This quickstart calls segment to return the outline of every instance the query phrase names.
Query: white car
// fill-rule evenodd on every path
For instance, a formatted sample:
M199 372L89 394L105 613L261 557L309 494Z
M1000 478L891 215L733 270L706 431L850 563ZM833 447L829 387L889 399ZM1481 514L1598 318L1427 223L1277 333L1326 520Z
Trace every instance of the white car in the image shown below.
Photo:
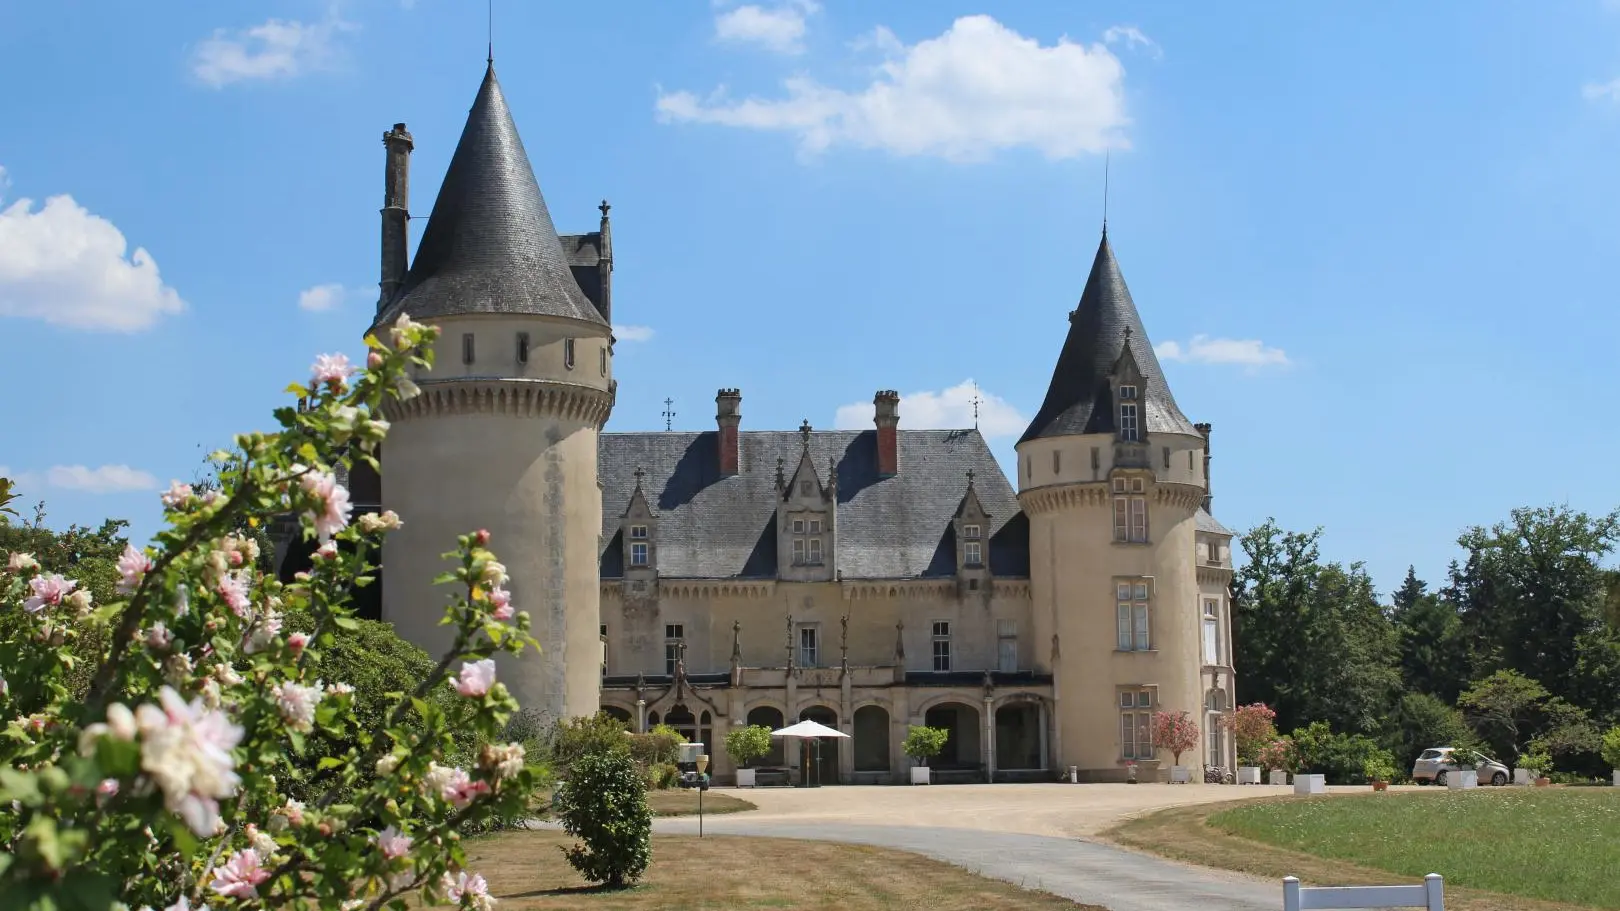
M1484 785L1504 786L1509 783L1511 776L1507 766L1473 750L1458 750L1452 747L1440 747L1425 750L1414 763L1412 774L1413 781L1420 785L1434 784L1443 786L1447 784L1448 772L1471 768L1476 770L1479 784Z

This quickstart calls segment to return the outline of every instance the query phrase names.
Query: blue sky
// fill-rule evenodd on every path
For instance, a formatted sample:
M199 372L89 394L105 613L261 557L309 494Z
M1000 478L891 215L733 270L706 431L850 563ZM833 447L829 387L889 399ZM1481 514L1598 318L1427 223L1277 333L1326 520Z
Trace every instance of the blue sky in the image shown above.
M619 399L609 430L658 429L668 396L677 428L711 428L715 388L741 386L745 429L867 423L874 389L899 388L903 426L960 426L978 389L984 429L1008 466L1014 438L1038 406L1097 243L1108 149L1110 237L1183 411L1214 426L1216 515L1236 529L1274 516L1288 528L1325 527L1328 558L1366 561L1386 592L1410 563L1438 582L1464 525L1497 521L1514 505L1562 502L1593 511L1615 507L1616 250L1620 243L1620 3L1247 4L787 2L495 3L496 66L559 230L593 230L600 198L614 203ZM143 537L155 529L158 485L192 476L205 452L259 425L318 352L357 349L376 296L384 130L404 120L414 135L413 210L425 217L482 74L486 26L481 3L287 0L252 4L10 4L0 28L0 210L0 461L57 525L128 516Z

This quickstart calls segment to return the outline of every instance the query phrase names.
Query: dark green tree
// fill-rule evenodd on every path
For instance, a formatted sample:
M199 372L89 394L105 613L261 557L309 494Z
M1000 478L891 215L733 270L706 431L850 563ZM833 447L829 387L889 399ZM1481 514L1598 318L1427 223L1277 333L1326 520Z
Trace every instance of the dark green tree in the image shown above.
M1435 593L1429 592L1425 583L1416 577L1414 569L1409 567L1406 579L1394 595L1391 614L1401 677L1407 689L1435 695L1448 704L1454 703L1468 679L1469 651L1455 606Z
M1408 774L1417 757L1423 750L1438 747L1475 748L1479 746L1478 738L1468 726L1459 710L1434 695L1423 692L1408 692L1401 698L1392 714L1387 732L1381 741L1392 754L1401 772Z

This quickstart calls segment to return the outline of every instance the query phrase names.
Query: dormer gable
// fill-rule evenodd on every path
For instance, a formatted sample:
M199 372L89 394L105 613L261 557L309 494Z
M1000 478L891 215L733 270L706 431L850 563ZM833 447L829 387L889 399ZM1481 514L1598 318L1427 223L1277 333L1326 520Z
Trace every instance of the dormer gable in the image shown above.
M647 499L642 484L646 473L639 467L635 470L636 484L621 519L624 573L627 580L645 581L657 575L657 524L658 516Z
M1113 424L1117 441L1124 443L1142 443L1146 435L1144 405L1147 377L1140 366L1133 349L1133 331L1127 325L1119 354L1110 370L1110 389L1113 406Z
M956 545L955 555L959 592L964 597L980 594L987 598L990 590L990 522L992 517L983 506L974 484L975 472L970 468L966 473L966 488L952 519L952 530Z
M778 577L789 581L830 581L836 577L835 556L836 534L837 465L835 460L829 460L825 482L816 468L810 446L812 429L806 420L800 427L801 443L797 464L790 476L786 473L786 458L779 458L777 471Z

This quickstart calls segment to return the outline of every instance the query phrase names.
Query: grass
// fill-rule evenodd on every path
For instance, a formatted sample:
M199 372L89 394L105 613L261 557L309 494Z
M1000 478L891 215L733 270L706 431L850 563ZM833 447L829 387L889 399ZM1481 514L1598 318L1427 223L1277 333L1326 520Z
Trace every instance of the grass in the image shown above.
M1104 834L1122 844L1181 860L1276 878L1291 874L1316 884L1351 885L1415 881L1431 871L1445 876L1448 908L1517 911L1581 907L1620 908L1620 882L1613 875L1620 836L1620 791L1539 788L1295 798L1177 808L1129 820Z
M1029 891L917 855L870 847L765 838L654 836L653 861L641 882L626 890L607 892L585 885L557 848L572 841L554 830L504 833L467 842L468 868L485 875L502 911L526 909L579 909L583 911L651 911L655 909L774 909L778 911L979 911L990 907L1003 911L1104 911L1044 893Z
M696 815L698 811L698 792L690 789L668 789L648 791L648 802L655 816L662 817ZM721 815L757 809L756 805L748 801L722 793L711 791L703 796L703 815Z

